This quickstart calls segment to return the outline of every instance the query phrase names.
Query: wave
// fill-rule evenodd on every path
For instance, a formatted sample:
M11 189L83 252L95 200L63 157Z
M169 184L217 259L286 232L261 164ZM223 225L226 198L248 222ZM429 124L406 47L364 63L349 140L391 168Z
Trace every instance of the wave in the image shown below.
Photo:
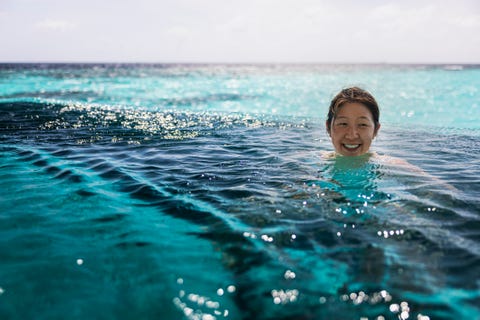
M74 138L80 143L99 141L114 142L126 141L132 143L147 142L152 139L177 139L192 138L202 134L210 134L217 130L227 129L239 125L243 127L304 127L304 123L296 123L270 117L263 119L246 114L230 114L205 112L153 111L112 106L85 104L68 104L29 102L18 101L20 102L0 102L0 126L5 134L13 134L13 136L34 136L38 139L44 138L49 139L70 140Z

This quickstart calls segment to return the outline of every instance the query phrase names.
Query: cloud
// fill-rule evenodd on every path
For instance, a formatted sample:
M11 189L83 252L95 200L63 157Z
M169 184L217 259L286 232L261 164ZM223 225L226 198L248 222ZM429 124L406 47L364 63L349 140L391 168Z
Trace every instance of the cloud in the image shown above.
M71 30L77 27L77 25L76 24L69 21L64 20L52 19L46 19L36 24L36 27L39 29L51 31L56 31L63 32Z
M461 27L470 28L476 28L480 27L480 15L476 14L471 14L467 16L457 17L451 17L449 20L450 23Z
M248 27L250 23L246 17L242 15L237 15L223 25L218 26L218 28L225 30L223 31L234 33L232 34L247 32L249 28Z
M46 52L41 57L36 43L83 43L74 53L66 52L61 58L73 60L80 56L93 60L128 60L224 62L413 62L478 62L480 49L480 8L477 0L407 0L399 2L392 0L252 0L236 1L214 0L203 1L197 0L139 0L131 1L99 0L70 1L44 0L19 0L7 10L0 7L0 35L12 58L23 52L34 52L24 47L37 47L35 59L57 59ZM0 60L6 56L5 49L0 54ZM13 34L5 30L17 30Z
M181 25L176 25L178 26L173 26L166 29L165 32L166 35L175 37L176 38L184 38L190 36L192 32L191 29L185 26Z

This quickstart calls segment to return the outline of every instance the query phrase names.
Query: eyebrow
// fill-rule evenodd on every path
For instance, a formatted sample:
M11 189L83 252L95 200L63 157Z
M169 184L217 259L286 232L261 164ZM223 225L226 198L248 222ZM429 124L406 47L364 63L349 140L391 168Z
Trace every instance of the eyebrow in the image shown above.
M343 116L338 116L340 117L335 117L335 119L349 119L349 117ZM365 116L361 116L358 118L356 119L365 119L370 121L371 119Z

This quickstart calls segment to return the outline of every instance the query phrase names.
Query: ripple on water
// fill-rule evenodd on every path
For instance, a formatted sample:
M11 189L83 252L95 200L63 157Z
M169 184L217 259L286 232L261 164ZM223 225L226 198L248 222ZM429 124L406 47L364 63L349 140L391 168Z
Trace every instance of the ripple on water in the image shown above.
M2 117L2 143L10 147L2 150L0 173L2 190L8 190L2 197L2 234L13 243L12 247L2 246L8 266L2 268L1 299L7 297L14 306L19 303L6 295L13 290L34 306L40 290L28 289L28 284L43 285L43 296L64 305L73 298L72 283L82 291L93 288L101 293L97 304L108 311L119 310L112 301L130 301L126 305L140 315L143 307L155 314L160 299L172 317L181 311L186 318L234 316L241 315L254 318L327 318L340 313L344 317L392 318L459 317L478 310L474 305L478 285L474 282L479 266L478 223L478 200L473 201L475 178L464 176L478 173L478 166L445 174L454 179L467 179L469 184L454 184L468 195L447 191L431 177L409 172L400 167L379 165L364 159L358 162L324 160L311 150L330 148L327 142L312 142L318 133L314 125L289 123L250 116L167 111L157 112L88 105L47 105L20 103L11 106L1 105L12 113L11 118ZM420 152L414 160L440 172L448 168L448 161L421 158ZM447 149L439 156L450 161L460 159ZM68 280L56 282L52 290L51 272ZM9 272L22 265L20 276ZM455 298L455 303L444 302Z

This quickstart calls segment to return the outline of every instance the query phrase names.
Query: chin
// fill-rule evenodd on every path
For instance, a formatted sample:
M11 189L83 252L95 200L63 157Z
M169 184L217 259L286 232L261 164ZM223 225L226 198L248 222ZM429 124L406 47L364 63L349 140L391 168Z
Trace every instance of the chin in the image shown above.
M366 151L359 150L354 152L342 150L336 150L337 153L343 156L353 157L357 156L361 156L367 154L368 152L368 150Z

